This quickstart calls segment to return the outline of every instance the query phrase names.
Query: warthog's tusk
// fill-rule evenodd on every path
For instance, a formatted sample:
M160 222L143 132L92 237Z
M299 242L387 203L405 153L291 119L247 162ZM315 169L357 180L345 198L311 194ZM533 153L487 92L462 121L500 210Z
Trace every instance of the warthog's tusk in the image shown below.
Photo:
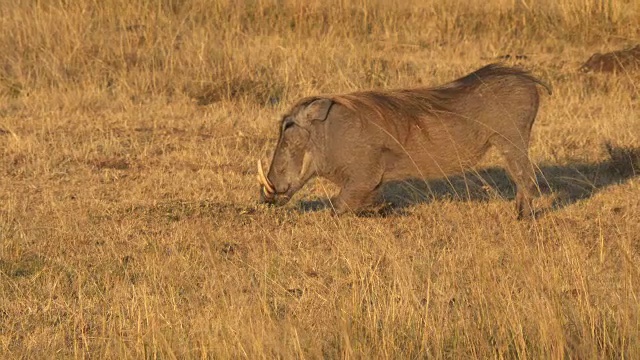
M263 170L262 165L260 160L258 160L258 180L260 184L264 186L265 190L265 195L272 195L276 192L273 186L265 175Z

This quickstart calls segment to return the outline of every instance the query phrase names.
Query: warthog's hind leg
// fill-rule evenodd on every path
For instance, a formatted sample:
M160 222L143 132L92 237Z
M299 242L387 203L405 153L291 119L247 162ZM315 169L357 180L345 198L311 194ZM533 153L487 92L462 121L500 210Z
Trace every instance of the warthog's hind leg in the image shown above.
M528 155L527 146L524 140L516 144L500 136L496 136L492 141L502 154L506 162L506 168L509 175L516 186L516 210L518 219L530 219L536 214L533 205L534 192L536 188L535 172Z

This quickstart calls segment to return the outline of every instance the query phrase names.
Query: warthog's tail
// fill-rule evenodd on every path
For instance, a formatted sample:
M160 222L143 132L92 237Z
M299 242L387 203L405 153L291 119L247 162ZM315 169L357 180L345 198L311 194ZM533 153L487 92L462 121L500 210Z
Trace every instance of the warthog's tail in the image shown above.
M547 83L531 75L527 78L530 78L531 80L545 88L547 91L548 95L552 95L552 87Z
M506 75L522 77L527 79L540 85L546 89L550 96L552 93L552 89L550 85L534 76L530 73L522 68L505 66L500 63L493 63L483 67L468 75L453 82L452 84L470 84L477 83L477 81L490 76L502 76Z
M508 68L502 67L498 64L492 64L488 66L496 65L496 68L500 66L500 70L505 71L511 71L511 74L520 76L525 78L544 87L549 95L552 95L552 88L549 84L533 75L529 71L519 68L520 67Z

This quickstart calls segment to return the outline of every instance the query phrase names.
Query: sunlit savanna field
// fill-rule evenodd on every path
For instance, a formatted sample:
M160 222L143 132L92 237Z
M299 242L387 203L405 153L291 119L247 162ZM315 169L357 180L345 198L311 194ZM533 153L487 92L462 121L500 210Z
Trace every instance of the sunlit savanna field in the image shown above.
M0 4L0 359L94 358L98 359L269 358L533 358L640 358L640 138L640 72L631 70L616 74L580 73L579 66L594 53L621 49L640 43L640 2L631 0L424 1L340 0L319 1L128 0L16 0ZM540 111L532 133L530 155L537 166L541 193L535 202L540 214L534 221L515 220L514 190L498 153L491 152L476 170L455 178L394 184L386 189L392 210L363 216L332 216L325 203L337 188L323 179L310 182L289 204L278 209L257 204L256 159L269 160L276 142L280 117L299 97L321 93L440 85L499 60L527 69L554 87L552 96L542 92Z

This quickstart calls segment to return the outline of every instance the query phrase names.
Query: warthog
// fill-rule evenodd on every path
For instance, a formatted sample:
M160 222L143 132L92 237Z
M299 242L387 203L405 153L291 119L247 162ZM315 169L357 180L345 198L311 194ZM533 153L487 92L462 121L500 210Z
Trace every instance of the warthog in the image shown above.
M361 210L373 203L378 189L387 181L414 178L435 178L463 172L476 164L491 146L495 146L504 156L509 174L517 186L516 205L518 219L531 217L533 213L532 200L536 186L534 169L528 155L530 133L539 107L539 96L536 84L541 84L551 93L550 87L523 70L491 64L452 82L438 87L376 91L365 91L346 94L307 97L299 100L281 120L279 138L268 173L266 176L258 160L258 177L261 187L261 202L284 204L311 178L318 176L328 179L341 187L339 194L330 201L336 213Z
M593 54L579 69L582 72L598 72L623 73L626 71L633 71L640 68L640 44L634 47L602 54L598 53Z

